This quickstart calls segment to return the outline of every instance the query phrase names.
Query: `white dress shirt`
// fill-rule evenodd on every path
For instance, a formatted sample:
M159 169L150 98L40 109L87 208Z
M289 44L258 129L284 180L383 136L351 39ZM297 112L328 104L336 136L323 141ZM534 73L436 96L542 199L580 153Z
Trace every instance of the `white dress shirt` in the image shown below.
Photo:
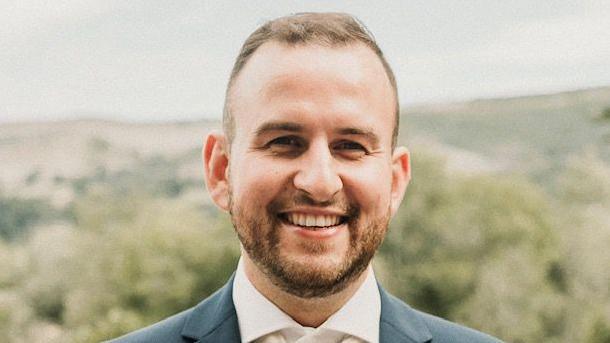
M379 326L381 310L380 294L372 268L367 269L368 274L364 282L348 302L321 325L317 328L303 327L266 298L254 287L245 274L242 259L239 260L233 285L233 300L237 315L242 342L267 343L365 343L379 343Z

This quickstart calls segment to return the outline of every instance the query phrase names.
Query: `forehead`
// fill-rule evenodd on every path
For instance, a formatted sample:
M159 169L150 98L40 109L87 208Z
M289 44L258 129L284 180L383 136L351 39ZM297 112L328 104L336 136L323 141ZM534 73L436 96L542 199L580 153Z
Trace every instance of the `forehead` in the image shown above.
M306 45L290 46L274 42L270 42L262 45L253 55L235 81L232 92L231 108L235 121L237 134L241 129L251 127L271 114L317 113L321 118L346 120L363 111L373 120L386 119L393 122L395 103L393 91L382 64L373 51L362 43L339 47L330 47L315 45Z

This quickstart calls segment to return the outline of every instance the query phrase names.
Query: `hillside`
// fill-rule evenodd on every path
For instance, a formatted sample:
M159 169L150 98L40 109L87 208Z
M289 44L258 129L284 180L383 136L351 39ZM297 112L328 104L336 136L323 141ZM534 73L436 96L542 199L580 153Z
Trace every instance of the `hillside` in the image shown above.
M605 161L610 161L610 121L601 119L601 113L606 108L610 108L610 86L555 94L499 99L488 99L459 103L431 105L406 108L402 115L401 137L407 137L407 142L414 142L430 140L437 141L446 146L475 153L500 169L528 174L540 179L555 171L571 156L589 151L598 155Z
M70 181L97 173L117 173L150 163L156 159L164 158L168 164L171 159L180 177L201 179L199 158L202 141L209 130L219 127L217 122L166 123L158 124L127 123L97 120L66 121L33 123L16 123L0 125L0 160L2 164L0 171L0 188L8 193L23 196L50 196L52 201L59 205L66 203L72 198L73 188Z

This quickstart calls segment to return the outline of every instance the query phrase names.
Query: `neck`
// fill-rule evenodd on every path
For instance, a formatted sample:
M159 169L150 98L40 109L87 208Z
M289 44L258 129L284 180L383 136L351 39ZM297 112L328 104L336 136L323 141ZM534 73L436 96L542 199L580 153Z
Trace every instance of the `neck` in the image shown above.
M325 297L305 298L298 297L283 290L272 283L269 279L254 263L245 252L242 252L245 273L249 280L258 291L269 300L298 323L307 327L317 327L324 323L329 317L340 309L356 292L365 280L369 272L370 266L356 279L344 289L334 294Z

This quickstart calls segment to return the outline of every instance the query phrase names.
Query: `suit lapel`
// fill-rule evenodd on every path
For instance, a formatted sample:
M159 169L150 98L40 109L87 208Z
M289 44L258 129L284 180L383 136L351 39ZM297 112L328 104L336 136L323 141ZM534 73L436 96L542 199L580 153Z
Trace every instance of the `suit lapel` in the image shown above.
M217 342L237 343L241 342L241 339L237 319L236 315L225 321L213 331L204 336L199 340L195 343L219 343Z
M189 316L182 331L182 336L201 343L223 342L232 343L240 343L240 335L236 312L234 306L232 296L232 291L234 278L234 274L225 286L195 307Z
M380 336L380 343L405 342L418 343L431 342L432 336L428 328L425 323L415 311L403 302L388 293L379 285L381 301Z
M225 286L195 307L189 316L182 331L184 337L200 343L224 342L229 343L239 343L241 338L235 309L232 297L232 292L234 277L233 275ZM380 333L380 343L407 342L422 343L431 341L432 336L425 323L416 312L400 300L389 294L379 285L381 304Z

